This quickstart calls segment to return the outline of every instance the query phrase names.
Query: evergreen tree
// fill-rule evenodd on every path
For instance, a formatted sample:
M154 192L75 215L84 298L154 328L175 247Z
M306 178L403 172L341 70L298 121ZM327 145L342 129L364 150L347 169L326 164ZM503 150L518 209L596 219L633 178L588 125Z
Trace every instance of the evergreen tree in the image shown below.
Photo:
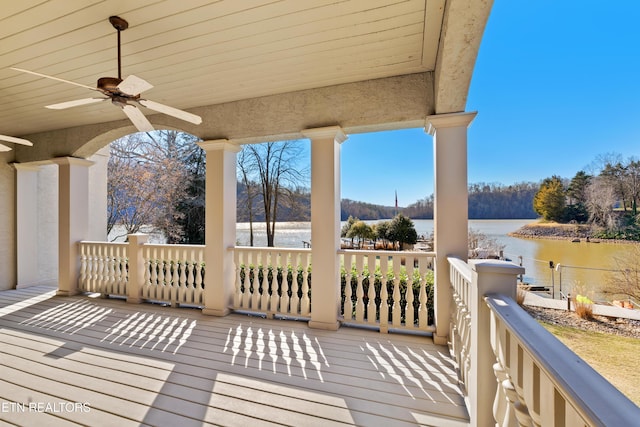
M587 189L592 177L583 171L579 171L572 179L567 189L566 195L567 197L567 205L565 219L566 221L570 221L574 220L578 222L583 223L587 221L589 217L587 209Z
M388 232L390 240L400 242L400 248L401 250L405 244L416 244L418 238L413 221L409 218L401 214L399 214L393 218L390 223Z

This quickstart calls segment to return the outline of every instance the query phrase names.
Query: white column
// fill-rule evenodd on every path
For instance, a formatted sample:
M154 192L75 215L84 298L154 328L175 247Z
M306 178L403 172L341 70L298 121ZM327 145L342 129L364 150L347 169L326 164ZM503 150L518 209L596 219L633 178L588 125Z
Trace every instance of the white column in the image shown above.
M13 165L16 170L16 226L17 248L17 289L38 284L40 280L39 274L38 241L38 166L15 163Z
M143 247L148 241L149 235L141 233L127 234L129 244L128 263L129 267L127 291L127 303L142 303L142 288L145 278L145 261L143 255Z
M457 113L427 116L426 121L426 131L433 136L434 156L434 251L436 252L434 309L436 331L433 337L435 344L447 344L451 311L451 290L447 257L454 256L466 261L468 257L468 194L467 171L467 129L477 113Z
M89 228L89 168L94 162L83 159L68 157L52 159L54 163L58 164L59 182L59 250L58 295L68 296L76 294L78 285L80 262L78 247L78 242L88 238Z
M469 377L465 385L470 401L469 407L471 426L494 425L493 404L496 394L497 383L493 368L496 359L491 346L490 310L483 298L488 294L500 294L516 300L518 275L524 274L525 269L510 262L498 260L471 260L469 263L472 269L472 279L470 308L471 314L471 341L469 352L471 356L471 363Z
M310 327L331 330L337 330L339 326L338 320L340 303L340 263L337 251L340 249L340 144L347 138L339 126L303 130L303 135L311 140L311 223L312 257L311 316Z
M236 240L236 189L237 185L236 170L237 153L241 148L237 145L232 143L225 139L205 141L198 144L206 151L205 239L205 261L204 314L222 316L229 314L233 299L235 276L233 250Z

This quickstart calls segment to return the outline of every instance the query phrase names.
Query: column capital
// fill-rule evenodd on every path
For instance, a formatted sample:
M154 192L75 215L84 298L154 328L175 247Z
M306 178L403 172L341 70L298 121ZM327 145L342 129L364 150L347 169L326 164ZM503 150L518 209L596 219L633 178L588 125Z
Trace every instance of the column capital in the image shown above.
M468 112L452 113L433 115L427 116L425 120L425 131L433 136L438 128L459 127L463 126L468 127L477 115L477 111L475 112Z
M83 158L71 157L60 157L50 160L54 163L60 165L65 165L84 166L88 167L93 165L94 162Z
M237 152L241 151L241 146L232 142L227 139L219 139L215 140L211 140L203 141L197 143L203 150L207 151L217 151L219 150L233 152Z
M18 171L29 171L36 172L40 170L40 166L28 163L11 163L10 165L16 169Z
M315 128L309 129L305 129L301 131L304 137L312 140L319 139L327 139L332 138L338 143L342 143L348 138L340 126L328 126L330 127Z

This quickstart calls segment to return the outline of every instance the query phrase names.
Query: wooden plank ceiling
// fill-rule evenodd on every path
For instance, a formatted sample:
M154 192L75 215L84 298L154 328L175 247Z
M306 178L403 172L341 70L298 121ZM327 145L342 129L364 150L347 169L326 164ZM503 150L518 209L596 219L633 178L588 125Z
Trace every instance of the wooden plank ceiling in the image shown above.
M95 87L98 77L117 76L117 36L107 17L117 15L129 21L129 28L122 33L122 75L138 75L155 86L144 94L149 99L183 109L337 84L434 70L441 31L444 0L242 0L135 0L23 0L3 3L0 22L0 133L17 136L44 131L122 119L123 113L107 103L103 103L56 111L45 109L45 105L94 96L94 91L17 72L8 67L23 68Z

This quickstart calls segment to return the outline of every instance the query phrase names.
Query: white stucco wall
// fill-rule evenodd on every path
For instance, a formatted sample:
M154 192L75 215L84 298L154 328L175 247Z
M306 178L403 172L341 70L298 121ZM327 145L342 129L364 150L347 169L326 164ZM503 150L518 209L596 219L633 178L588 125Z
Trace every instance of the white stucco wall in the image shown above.
M38 268L39 284L48 284L57 285L58 269L58 166L54 164L41 166L38 175L38 257Z
M107 177L109 154L109 144L87 159L95 162L89 169L89 235L86 240L99 241L106 241L107 237L106 228L107 230Z
M10 289L14 287L16 274L15 259L15 197L15 172L12 166L8 162L10 158L10 153L0 153L0 290Z

